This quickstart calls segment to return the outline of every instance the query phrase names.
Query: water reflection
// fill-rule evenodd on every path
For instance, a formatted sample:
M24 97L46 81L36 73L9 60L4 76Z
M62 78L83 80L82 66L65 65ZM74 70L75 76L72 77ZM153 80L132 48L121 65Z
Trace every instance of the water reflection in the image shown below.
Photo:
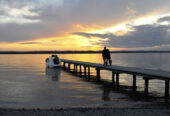
M105 101L110 101L110 96L109 95L111 91L111 88L105 85L103 87L103 92L102 99Z
M52 81L59 81L60 79L61 72L61 68L46 68L46 76L47 78L51 78Z
M88 62L99 63L103 63L102 55L100 54L59 54L59 57L63 59L66 59L80 61Z
M136 54L131 53L133 54L127 53L129 54L112 54L112 57L115 57L111 59L113 60L113 65L117 65L133 67L143 68L152 69L161 70L170 71L170 58L169 60L170 54L166 54L160 53L159 54L153 53L148 54L144 53Z
M51 54L47 54L43 55L0 55L1 62L0 63L0 107L15 107L17 106L21 108L26 107L34 108L39 107L51 108L55 107L58 103L58 107L83 106L87 105L88 106L99 105L104 103L105 106L111 105L117 107L118 103L122 107L127 107L129 103L135 104L140 102L134 102L127 100L128 96L136 100L142 100L146 97L142 93L144 89L144 82L142 78L138 78L137 83L137 92L132 93L130 88L132 84L132 76L126 75L120 75L120 85L118 89L114 86L108 84L96 82L95 79L90 81L88 79L88 83L81 81L84 78L77 78L69 73L63 71L59 68L51 69L46 69L44 60ZM148 68L166 70L170 71L170 54L112 54L113 65L119 65L131 67ZM77 60L82 61L98 63L103 63L102 59L101 54L59 54L59 57L63 59ZM151 80L149 91L153 93L155 91L164 95L164 82L157 81ZM111 82L112 72L108 71L101 71L101 79L108 80ZM92 68L91 73L92 79L96 73L95 69ZM51 81L59 81L61 82L53 82ZM104 102L108 100L110 102ZM50 81L45 81L49 79Z

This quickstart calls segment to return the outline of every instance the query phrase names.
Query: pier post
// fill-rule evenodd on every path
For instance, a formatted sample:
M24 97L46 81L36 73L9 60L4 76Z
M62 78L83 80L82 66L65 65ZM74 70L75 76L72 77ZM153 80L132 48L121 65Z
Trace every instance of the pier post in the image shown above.
M63 62L63 67L65 70L65 62Z
M144 78L145 82L145 93L148 94L149 81L149 79L148 78Z
M100 69L97 69L96 67L97 79L99 82L100 80Z
M169 81L165 81L165 98L168 99L169 99Z
M136 75L134 73L133 78L133 88L135 91L137 87L136 86Z
M115 72L112 71L112 83L115 84Z
M88 78L90 78L90 67L88 65Z
M74 67L74 71L75 73L75 68L76 68L75 64L73 65Z
M70 72L70 63L68 63L68 69Z
M77 74L78 70L77 63L75 66L77 67L75 69L77 70L75 71Z
M84 75L86 78L86 74L87 70L86 72L86 66L84 66Z
M116 73L116 85L119 85L119 73Z
M80 77L82 72L81 66L80 64Z

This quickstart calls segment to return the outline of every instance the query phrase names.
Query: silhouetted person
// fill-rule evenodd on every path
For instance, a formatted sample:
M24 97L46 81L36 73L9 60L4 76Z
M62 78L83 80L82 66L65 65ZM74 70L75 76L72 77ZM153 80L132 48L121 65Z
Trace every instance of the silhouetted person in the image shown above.
M109 49L106 49L106 60L107 58L106 62L106 66L108 63L109 62L110 67L112 64L112 62Z
M102 52L102 54L104 65L105 67L107 64L107 51L105 46Z

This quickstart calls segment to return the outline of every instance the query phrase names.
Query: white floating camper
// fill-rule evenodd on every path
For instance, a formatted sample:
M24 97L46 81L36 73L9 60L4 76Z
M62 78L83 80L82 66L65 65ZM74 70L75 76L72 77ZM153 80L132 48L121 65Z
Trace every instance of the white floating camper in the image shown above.
M61 67L61 62L60 58L56 55L52 55L46 59L46 67L48 68Z

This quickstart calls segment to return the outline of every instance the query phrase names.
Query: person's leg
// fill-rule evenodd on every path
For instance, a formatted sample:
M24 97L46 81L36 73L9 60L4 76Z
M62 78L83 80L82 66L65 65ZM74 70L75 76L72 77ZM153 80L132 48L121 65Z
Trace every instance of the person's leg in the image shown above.
M108 66L108 59L106 59L106 66Z
M110 58L109 61L110 67L112 64L112 60Z
M106 63L106 59L104 57L103 60L104 64L103 64L105 67Z

